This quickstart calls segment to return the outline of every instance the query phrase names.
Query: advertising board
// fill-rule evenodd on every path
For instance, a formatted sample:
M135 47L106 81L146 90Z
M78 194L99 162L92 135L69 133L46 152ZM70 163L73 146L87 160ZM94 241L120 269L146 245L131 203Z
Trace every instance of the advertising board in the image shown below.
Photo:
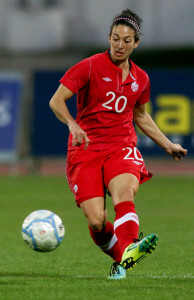
M20 114L21 112L22 87L22 78L21 74L16 73L16 74L12 73L2 72L0 74L0 162L9 162L13 161L17 158L19 141Z

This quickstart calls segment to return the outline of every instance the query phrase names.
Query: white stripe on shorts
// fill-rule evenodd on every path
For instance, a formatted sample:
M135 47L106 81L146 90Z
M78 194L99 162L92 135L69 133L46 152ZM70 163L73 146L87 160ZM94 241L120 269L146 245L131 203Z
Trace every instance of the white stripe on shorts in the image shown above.
M117 238L115 234L113 236L106 244L98 246L100 245L97 246L103 251L107 251L111 249L116 243L118 239Z
M134 213L129 213L125 214L125 215L114 222L114 230L119 226L128 221L133 221L137 223L139 226L139 221L138 216Z

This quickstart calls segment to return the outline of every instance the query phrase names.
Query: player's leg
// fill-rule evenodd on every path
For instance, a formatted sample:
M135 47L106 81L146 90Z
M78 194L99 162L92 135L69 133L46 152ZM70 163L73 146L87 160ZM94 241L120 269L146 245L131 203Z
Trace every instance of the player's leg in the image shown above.
M139 187L139 183L149 180L153 176L146 170L143 159L138 149L130 146L113 152L110 158L106 162L104 166L104 177L106 188L107 186L112 197L116 213L114 226L117 237L121 245L123 253L122 260L122 265L126 267L127 269L134 265L137 260L139 261L140 257L144 257L143 248L145 249L145 238L143 242L143 246L139 247L136 247L135 253L132 253L134 258L130 264L123 263L123 261L130 258L131 262L131 251L125 250L137 240L139 227L139 221L135 210L134 199ZM156 234L148 238L148 248L146 243L146 255L152 247L152 243L154 247L157 239ZM127 251L127 259L125 255Z
M114 226L115 232L118 238L121 245L121 250L123 254L126 247L138 238L139 226L139 220L135 210L134 199L139 187L139 182L136 176L130 174L124 173L126 174L121 174L117 176L110 180L108 187L109 191L111 195L114 206L115 212L115 219Z
M113 178L109 183L108 188L112 198L116 214L114 225L115 233L119 241L122 254L126 247L133 242L134 239L137 239L139 227L139 223L138 218L135 211L134 201L134 197L137 192L139 186L139 182L135 176L130 174L122 174ZM109 279L122 279L126 277L126 271L120 263L113 262L112 267L111 265L110 275ZM129 182L131 183L129 186Z
M143 258L151 254L156 247L158 242L158 238L156 234L151 234L142 240L137 243L137 239L139 227L139 222L138 217L135 211L134 198L137 192L139 186L139 182L136 176L132 174L122 174L113 178L109 183L109 190L112 196L116 214L114 225L115 232L118 238L121 245L121 250L123 253L121 263L122 266L127 269L131 269Z
M66 170L67 168L67 177L69 185L71 189L75 196L76 203L82 210L88 222L90 234L96 245L104 252L109 255L116 260L121 260L121 254L118 242L114 233L114 228L112 224L107 221L107 213L105 205L105 190L104 183L102 177L102 164L104 157L104 155L98 152L86 150L81 150L77 151L68 151Z
M97 197L90 199L80 203L80 206L85 216L88 223L88 225L91 229L95 231L99 231L103 229L106 225L107 221L107 210L106 210L104 197Z
M95 244L105 253L110 256L116 261L120 261L121 259L122 254L120 250L120 246L118 242L118 240L114 232L114 228L112 224L108 221L107 220L107 211L105 205L105 201L103 197L96 197L89 200L85 201L80 204L80 206L87 220L90 233L91 236Z

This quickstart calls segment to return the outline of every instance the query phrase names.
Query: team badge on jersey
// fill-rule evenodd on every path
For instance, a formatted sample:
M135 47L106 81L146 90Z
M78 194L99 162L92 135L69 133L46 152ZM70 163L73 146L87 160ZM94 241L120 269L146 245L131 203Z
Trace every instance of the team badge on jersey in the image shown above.
M139 86L136 82L135 80L131 85L131 88L133 92L136 92L138 90Z

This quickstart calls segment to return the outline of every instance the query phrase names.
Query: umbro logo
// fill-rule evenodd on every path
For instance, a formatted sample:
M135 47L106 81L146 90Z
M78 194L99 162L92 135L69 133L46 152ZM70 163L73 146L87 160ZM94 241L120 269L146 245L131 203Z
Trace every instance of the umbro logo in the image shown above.
M133 161L132 162L138 165L142 165L142 163L141 162Z
M75 193L77 193L78 189L78 185L76 183L73 188Z
M102 78L104 81L108 82L113 81L108 77Z

